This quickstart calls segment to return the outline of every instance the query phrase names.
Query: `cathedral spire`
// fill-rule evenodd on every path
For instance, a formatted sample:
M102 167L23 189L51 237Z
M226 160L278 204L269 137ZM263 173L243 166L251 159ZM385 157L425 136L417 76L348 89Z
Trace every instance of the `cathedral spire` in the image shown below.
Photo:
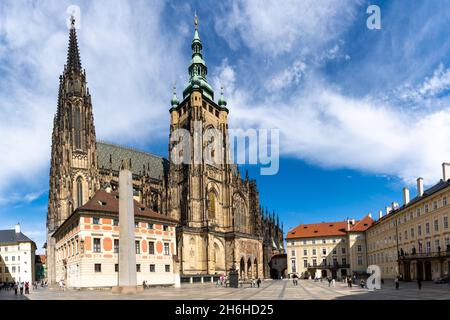
M186 88L183 92L183 98L190 94L194 89L200 89L203 93L206 96L212 100L214 99L214 93L212 87L208 84L207 79L207 68L206 63L203 58L202 50L203 48L198 29L199 21L196 13L195 15L194 20L194 25L195 29L191 47L192 49L192 56L191 63L188 69L190 78Z
M67 60L67 68L69 71L72 70L78 72L82 71L81 61L79 51L76 31L75 24L75 19L72 15L71 20L71 25L69 35L69 44Z

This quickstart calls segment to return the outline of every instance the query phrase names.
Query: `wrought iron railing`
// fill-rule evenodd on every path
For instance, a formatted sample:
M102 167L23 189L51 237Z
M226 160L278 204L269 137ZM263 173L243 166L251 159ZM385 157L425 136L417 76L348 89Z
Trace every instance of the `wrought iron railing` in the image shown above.
M327 264L329 263L311 264L308 263L308 268L325 268L329 269L336 268L348 268L351 266L347 263L343 264L335 263Z
M450 251L441 251L433 252L429 251L431 252L422 252L408 253L404 253L399 255L399 259L406 259L425 258L437 258L441 257L443 258L450 257Z

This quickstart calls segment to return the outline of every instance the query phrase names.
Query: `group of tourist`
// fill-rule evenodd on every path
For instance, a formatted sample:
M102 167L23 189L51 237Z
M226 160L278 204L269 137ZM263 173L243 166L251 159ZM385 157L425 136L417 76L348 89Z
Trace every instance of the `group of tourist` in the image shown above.
M29 292L30 284L27 280L27 282L15 282L13 287L15 295L18 295L18 292L20 292L20 295L27 294L31 293Z

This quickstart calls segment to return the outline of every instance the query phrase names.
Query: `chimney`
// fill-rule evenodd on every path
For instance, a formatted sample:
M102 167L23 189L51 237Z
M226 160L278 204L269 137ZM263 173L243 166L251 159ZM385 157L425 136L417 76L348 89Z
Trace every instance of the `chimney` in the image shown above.
M17 223L15 226L15 231L16 235L17 233L21 233L21 230L20 223Z
M419 177L417 180L417 189L418 197L424 196L423 195L423 191L424 193L423 186L423 178Z
M381 219L383 215L383 211L381 210L379 210L378 215L379 219Z
M445 161L442 165L443 171L443 178L444 182L448 181L450 178L450 163L445 163Z
M399 206L397 202L392 202L391 206L392 210L396 210Z
M386 215L388 215L392 210L392 208L387 206L385 207Z
M410 201L410 194L409 189L405 187L404 189L403 187L403 197L404 205L407 205Z

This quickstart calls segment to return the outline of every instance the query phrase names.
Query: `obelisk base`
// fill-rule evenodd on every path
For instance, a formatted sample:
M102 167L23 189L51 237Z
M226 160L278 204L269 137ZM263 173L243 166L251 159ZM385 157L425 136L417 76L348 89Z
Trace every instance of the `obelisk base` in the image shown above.
M144 290L143 286L114 286L116 287L112 287L112 293L115 294L135 294L144 292Z

